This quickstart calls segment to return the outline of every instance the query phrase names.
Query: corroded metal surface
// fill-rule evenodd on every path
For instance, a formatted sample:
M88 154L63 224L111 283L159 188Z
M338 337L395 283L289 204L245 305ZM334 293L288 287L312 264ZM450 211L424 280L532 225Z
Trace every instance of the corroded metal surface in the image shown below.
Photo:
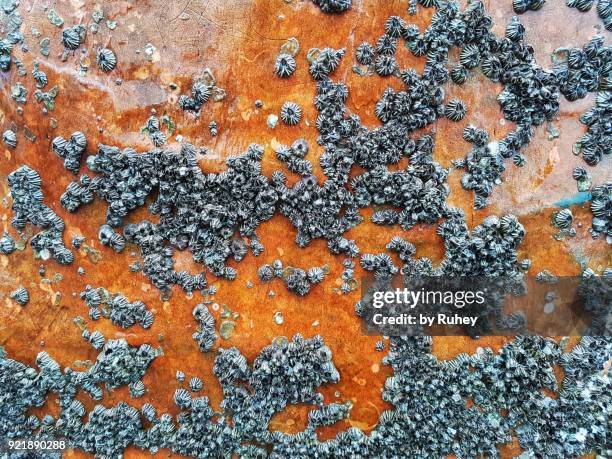
M222 170L224 157L243 151L252 141L266 146L263 172L267 175L283 166L274 156L273 146L303 137L310 141L313 164L322 151L316 144L315 84L308 73L306 54L311 47L346 47L348 58L361 41L381 35L385 19L392 14L406 16L406 1L356 1L352 10L341 16L323 15L311 2L294 0L185 1L43 2L28 0L20 6L29 53L16 52L30 70L34 59L59 91L55 109L45 116L31 95L35 88L31 77L21 79L31 94L21 116L10 96L10 86L18 80L15 70L0 76L0 131L16 124L20 144L13 151L0 144L0 229L17 236L10 224L10 199L5 177L23 162L41 173L46 204L66 219L65 243L75 235L87 236L86 244L102 254L96 263L85 249L79 250L74 264L66 267L46 261L48 279L60 273L62 281L43 283L31 247L0 259L0 343L13 357L32 365L37 352L44 349L64 366L95 360L96 352L84 342L72 318L87 315L87 308L77 295L88 284L144 301L157 317L152 328L145 332L137 326L123 332L104 318L94 325L108 338L125 337L131 345L148 342L161 347L165 355L156 359L142 379L148 390L143 398L129 402L138 407L147 402L176 415L172 396L179 383L173 378L176 370L201 377L213 406L218 407L222 394L211 369L215 353L201 354L191 337L196 325L190 313L201 297L187 298L179 289L166 301L141 273L130 273L127 266L137 260L130 246L119 255L97 242L97 229L105 220L104 206L98 201L70 215L59 204L59 197L72 178L50 148L51 138L81 130L88 136L88 153L93 153L98 142L141 150L152 148L148 138L139 131L153 109L174 119L178 129L168 142L176 148L176 135L211 150L200 166L206 170ZM250 360L276 336L321 334L331 349L342 379L338 384L323 389L327 401L353 401L350 419L318 431L323 439L350 425L370 430L386 406L379 393L390 370L380 362L384 353L373 351L377 337L363 336L353 308L359 294L338 294L342 258L330 256L324 241L315 241L302 250L294 244L295 229L279 214L257 230L266 249L258 259L249 254L239 265L239 277L235 282L219 281L217 319L224 305L239 314L233 336L216 344L226 347L237 346ZM460 170L450 174L450 204L464 208L471 228L490 214L515 213L528 232L519 254L532 260L532 274L547 269L558 275L577 275L583 262L597 271L612 263L610 251L604 240L591 240L589 210L573 206L578 236L560 241L552 237L558 231L549 224L556 202L576 194L576 182L571 179L571 170L584 161L572 154L572 145L584 130L577 117L594 103L592 96L575 103L562 102L559 119L553 123L560 130L560 137L549 141L546 125L536 129L535 139L526 150L527 164L521 169L509 164L502 185L495 189L486 210L472 211L473 195L460 188ZM460 133L468 122L487 128L497 140L513 128L502 116L495 98L501 87L473 74L463 87L447 85L447 95L468 102L468 116L458 124L442 119L438 122L434 159L446 166L470 150ZM540 63L550 62L550 53L560 46L584 44L600 23L594 11L582 15L566 8L561 1L550 1L542 10L521 16ZM441 260L443 248L434 226L419 225L407 232L376 227L368 221L369 211L361 211L367 221L347 234L365 252L380 252L393 234L400 234L417 246L417 255ZM328 278L303 299L292 295L278 280L266 285L257 280L256 268L277 258L297 267L330 265ZM390 81L377 77L362 77L351 71L352 59L345 58L333 78L346 81L350 89L349 108L360 115L364 124L375 126L374 104ZM100 6L117 27L112 31L102 23L98 34L87 33L87 53L75 52L62 62L61 30L50 23L42 7L53 6L68 24L91 24L91 12ZM224 101L207 103L198 118L179 110L175 101L190 89L192 77L208 66L228 95ZM473 351L479 346L500 347L508 338L435 338L433 351L442 358ZM280 47L290 36L299 38L298 69L289 81L273 77L273 66ZM301 104L304 119L298 128L279 125L271 131L265 122L287 99ZM290 433L304 429L308 407L294 406L275 416L270 427ZM512 12L511 1L485 1L496 23L496 32L501 34ZM93 51L98 46L110 47L118 57L118 67L107 75L97 68ZM23 309L10 300L8 294L17 284L29 287L31 302ZM52 40L48 59L38 53L38 40L31 36L32 26ZM423 62L401 49L397 56L402 65L422 69ZM130 399L126 386L105 395L104 404ZM177 268L198 272L189 253L177 255ZM591 170L595 185L610 177L609 163ZM411 20L424 28L432 11L422 9ZM41 412L58 412L57 401L51 397ZM219 124L219 136L212 138L207 127L212 119ZM146 215L142 208L128 218L133 223ZM275 311L283 313L284 324L274 324ZM515 453L518 446L504 447L504 455ZM34 143L25 139L26 130L37 136ZM79 397L89 410L94 405L87 397ZM88 72L80 72L80 62L89 66ZM85 276L77 275L78 266L84 267ZM255 108L257 98L263 102L263 108ZM142 454L134 448L127 457ZM144 52L150 42L154 52Z

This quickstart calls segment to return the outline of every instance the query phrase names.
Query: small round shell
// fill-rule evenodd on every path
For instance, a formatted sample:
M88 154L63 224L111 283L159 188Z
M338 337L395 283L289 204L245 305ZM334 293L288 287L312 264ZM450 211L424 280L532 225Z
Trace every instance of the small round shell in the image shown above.
M452 99L446 106L444 110L445 116L453 121L457 122L464 118L467 111L467 108L464 102L458 99Z
M468 71L465 67L461 66L456 66L450 71L450 76L452 80L455 84L461 85L465 83L467 79L468 75Z
M376 59L375 68L377 74L381 76L389 76L393 74L398 70L398 66L394 56L390 55L381 55Z
M21 287L11 293L10 296L15 302L21 306L26 306L28 303L30 298L27 289Z
M3 134L2 139L5 144L11 149L15 149L17 145L17 140L16 133L8 128Z
M280 112L280 116L283 122L288 125L291 126L297 125L300 121L302 116L302 111L299 105L293 102L285 102L282 107Z
M144 385L142 381L138 380L139 381L131 382L128 387L129 388L129 392L132 398L140 398L144 395L146 390Z
M189 382L189 387L192 392L196 392L200 391L203 387L203 383L201 379L197 377L192 377Z
M64 29L62 33L62 40L65 47L70 50L76 50L80 46L83 36L84 30L83 26L79 25Z
M116 57L113 51L107 48L103 48L98 51L96 58L97 65L105 72L110 72L116 67L117 61Z
M16 248L15 242L12 237L5 232L2 238L0 238L0 254L7 255L8 255L14 252Z
M282 53L277 56L275 64L275 71L276 75L282 78L288 78L295 72L296 68L296 62L294 57L289 54Z
M370 65L374 62L375 56L375 51L372 45L366 42L362 42L357 48L355 54L356 59L359 64L364 65Z

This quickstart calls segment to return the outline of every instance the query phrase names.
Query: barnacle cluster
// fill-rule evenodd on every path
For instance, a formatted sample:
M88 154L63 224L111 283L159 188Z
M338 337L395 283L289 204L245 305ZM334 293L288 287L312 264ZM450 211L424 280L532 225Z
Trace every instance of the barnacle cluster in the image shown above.
M113 294L102 288L93 288L88 284L84 291L80 293L80 297L85 302L89 309L88 315L94 320L98 320L101 315L108 318L115 324L123 328L128 328L137 323L146 329L150 328L153 323L154 317L153 313L149 310L143 302L138 300L131 303L123 294Z
M326 275L326 269L319 267L313 267L307 270L290 266L283 266L282 261L277 259L271 264L266 264L259 267L258 272L258 276L262 282L268 282L277 277L283 280L288 290L300 296L306 295L310 290L312 286L323 281Z
M73 254L63 243L62 236L65 227L64 222L55 212L43 203L43 194L41 190L41 179L39 174L27 166L22 166L8 176L8 182L13 200L12 209L14 213L12 221L13 227L19 231L24 231L26 224L30 223L43 229L31 239L30 243L34 249L43 259L52 256L59 264L70 264L75 259Z
M612 142L612 91L602 91L597 94L595 106L586 112L580 117L580 121L588 127L587 133L580 137L576 145L578 150L582 155L586 163L592 166L597 165L605 156L610 154Z
M596 8L598 15L602 21L606 30L612 30L612 1L608 0L565 0L568 7L575 8L581 12L588 12L597 1Z
M612 240L612 182L608 182L604 184L593 188L591 191L592 198L591 199L590 208L593 215L592 224L592 231L593 237L597 237L602 234L608 241Z
M524 13L529 10L537 11L545 4L546 0L512 0L512 4L514 11L518 14Z
M64 167L74 174L78 173L82 156L87 146L87 141L85 136L81 131L76 131L71 136L69 140L67 140L60 136L53 139L52 144L52 149L59 157L64 159Z
M445 247L444 259L437 266L428 258L415 259L416 246L396 235L385 248L399 257L400 267L387 252L362 254L360 267L382 281L398 273L425 276L470 276L519 278L530 266L529 260L518 261L517 250L526 232L514 215L490 216L470 231L464 213L447 205L449 171L433 160L435 133L422 133L441 117L460 122L467 114L467 105L459 99L445 100L444 83L464 84L475 69L504 87L498 97L505 118L516 123L516 129L500 141L491 141L486 130L468 124L462 136L473 147L454 167L464 168L462 187L475 192L475 207L484 208L510 157L518 167L527 161L520 151L531 141L534 127L557 116L560 94L573 101L598 90L597 105L580 118L589 129L579 142L585 162L594 166L610 151L610 50L598 36L581 48L568 50L566 59L549 72L536 64L519 18L511 18L503 38L492 34L492 22L481 1L470 1L463 12L454 1L409 0L408 13L414 14L418 5L436 8L430 27L423 31L395 15L388 18L375 44L360 43L354 58L379 76L399 79L398 85L385 90L373 109L381 125L370 129L347 108L348 86L330 79L345 55L344 49L311 49L308 55L310 73L317 85L316 105L322 180L313 175L313 163L305 158L311 148L304 138L276 149L276 158L300 178L290 186L284 172L276 171L269 180L261 171L263 148L252 144L243 155L227 159L225 172L210 173L200 168L197 160L206 152L184 143L179 152L165 147L166 137L156 116L149 117L145 129L156 148L145 153L103 145L86 162L95 177L84 175L69 184L59 201L71 213L97 196L108 204L105 224L99 229L98 240L119 253L129 241L139 247L145 275L163 292L178 284L184 291L214 292L203 273L176 272L174 254L186 250L213 275L232 280L238 273L225 262L263 253L256 229L278 211L295 226L297 246L304 247L316 239L325 239L332 254L345 254L340 292L355 291L355 259L361 251L345 234L363 221L358 209L373 208L372 223L409 229L420 223L437 225ZM82 336L98 353L95 363L84 372L64 369L44 351L37 356L37 370L7 357L0 347L0 438L66 439L70 446L103 457L120 457L129 445L155 453L161 449L195 457L390 457L499 456L498 446L517 437L525 456L574 457L594 451L603 455L609 441L610 379L602 369L612 350L610 338L585 338L569 352L553 339L520 336L496 353L486 348L445 361L433 356L431 337L391 337L384 363L392 368L381 395L390 406L369 434L353 427L321 442L316 429L348 418L352 403L326 403L318 387L341 380L322 337L277 338L258 355L251 366L238 348L218 349L213 371L224 391L219 410L205 397L195 397L204 384L197 376L173 393L180 415L161 414L148 402L139 410L126 403L96 405L90 412L76 396L80 388L95 401L104 399L103 385L108 391L126 385L132 398L142 398L147 391L141 377L159 352L147 344L132 348L125 340L106 339L100 331L83 330ZM25 165L8 176L15 215L12 225L21 231L28 222L44 229L31 240L42 259L52 255L60 263L70 263L74 255L62 244L63 220L44 204L39 175ZM120 327L152 327L153 315L144 303L87 286L81 294L94 321L104 316ZM302 296L327 276L326 267L294 268L277 261L260 267L257 274L263 283L281 277L289 291ZM592 189L593 234L612 238L612 183ZM313 404L305 430L293 435L271 430L270 419L291 404ZM179 107L197 114L218 89L211 73L194 79L190 94L179 97ZM191 311L198 327L192 336L201 352L211 351L216 343L215 319L204 302ZM86 145L85 135L76 131L70 140L54 138L53 149L76 176ZM402 68L396 58L402 40L413 55L427 59L422 73ZM20 42L18 27L0 42L0 70L9 69L11 46ZM275 74L286 79L295 72L295 58L281 50L275 64ZM84 40L84 28L77 26L62 31L65 48L76 50ZM312 0L325 13L340 13L351 8L351 0ZM603 289L604 302L588 305L594 312L605 312L606 284L585 282L597 277L587 269L581 290ZM279 115L288 126L300 123L302 113L299 105L287 101ZM30 411L57 394L60 414L40 417ZM97 50L97 63L105 73L116 67L115 53L105 48ZM498 317L498 327L519 331L525 321L519 314ZM552 220L562 231L570 228L574 217L568 208L557 212ZM542 8L545 0L513 0L516 13ZM151 218L125 225L131 213L147 204ZM14 252L16 243L6 232L0 240L0 254ZM598 0L600 17L612 18L610 1ZM28 291L20 288L11 295L18 304L27 305ZM580 184L591 180L585 168L576 168L572 174ZM447 69L451 48L458 48L459 64ZM36 68L35 82L44 88L47 77ZM14 131L2 136L7 145L16 147ZM26 89L18 86L14 98L25 103ZM14 15L14 1L3 3L3 12ZM559 385L553 369L559 364L565 372ZM582 11L594 3L568 0ZM539 280L552 282L554 277L541 272ZM213 120L208 127L214 137L218 127ZM185 381L185 374L177 370L177 381ZM406 158L409 165L390 168ZM609 326L602 318L598 331ZM383 340L375 348L385 351Z
M197 342L201 352L207 352L212 349L216 341L215 324L215 319L204 304L199 304L193 309L192 313L199 326L197 331L193 335L193 339Z
M70 212L74 212L80 208L84 204L92 203L94 199L94 190L96 187L97 179L84 174L79 177L79 182L73 181L67 185L66 189L60 198L60 203L64 208Z
M285 163L290 171L305 177L312 175L313 169L312 163L304 158L308 153L309 149L309 145L307 141L303 139L297 139L291 146L291 147L283 145L279 146L276 151L276 157L281 161Z
M8 0L3 2L0 12L0 22L3 24L3 28L0 32L0 71L6 72L10 70L11 65L14 61L12 54L13 47L24 42L24 37L20 30L22 22L21 14L16 10L19 3L17 0Z
M164 145L167 140L166 136L162 130L161 132L161 126L159 118L155 116L150 116L145 125L141 128L141 132L146 132L151 140L155 147L160 147Z
M93 367L82 373L68 368L64 370L44 351L37 358L38 370L11 359L0 350L0 398L7 402L0 404L0 435L40 439L65 438L71 446L104 457L120 456L129 444L154 453L161 448L196 457L226 457L234 454L267 457L264 447L270 448L271 457L296 457L308 451L321 457L382 457L396 455L399 447L406 456L447 456L498 455L497 445L510 442L514 431L525 454L546 453L547 457L575 457L593 450L604 453L607 436L606 411L611 401L609 377L600 370L612 350L610 339L586 337L567 353L560 342L540 337L518 337L495 354L489 349L481 349L474 355L461 354L453 360L438 360L431 352L431 337L391 337L389 351L383 360L393 372L384 385L383 397L392 407L381 414L378 423L369 435L354 426L327 441L318 440L315 427L336 423L348 415L351 403L326 404L317 389L323 384L339 382L339 375L333 363L331 351L318 336L307 340L296 334L292 341L279 341L263 349L251 367L237 348L219 349L213 371L223 388L222 413L216 413L206 397L195 398L185 389L176 389L174 399L181 412L176 418L167 413L158 414L154 406L146 402L140 411L124 402L108 407L97 405L89 413L75 395L80 387L94 400L102 400L101 383L109 389L127 385L134 396L142 395L141 377L158 352L146 344L134 349L121 339L106 342ZM296 403L314 404L305 430L293 435L269 430L271 416ZM58 417L29 415L28 409L43 405L49 394L59 395L60 411ZM564 369L564 380L558 385L554 372L555 364ZM200 386L199 381L189 382L192 391ZM438 420L444 420L444 428L440 430ZM557 395L552 398L544 389Z
M181 109L193 112L197 114L199 113L202 107L210 98L212 94L212 86L202 79L195 79L192 84L191 91L191 96L182 95L179 97L178 104Z
M115 147L100 145L98 155L88 157L89 169L100 174L95 193L108 203L107 222L110 227L119 227L129 212L143 205L146 197L155 189L159 190L157 198L149 207L149 212L161 216L158 224L146 221L126 226L124 233L126 240L140 246L144 264L143 272L158 288L165 290L175 283L187 291L199 290L207 287L204 276L174 272L172 255L175 250L191 250L195 261L203 264L217 276L233 279L236 275L235 269L224 265L229 256L240 259L243 255L244 242L239 242L240 238L254 237L256 228L273 215L278 197L271 183L261 172L262 148L253 144L243 156L232 157L227 160L228 171L217 174L205 174L197 165L197 149L185 143L180 152L165 150L153 150L143 155L129 149L122 151Z
M334 13L336 14L344 12L350 9L352 5L352 0L312 0L314 4L318 6L321 10L326 13Z

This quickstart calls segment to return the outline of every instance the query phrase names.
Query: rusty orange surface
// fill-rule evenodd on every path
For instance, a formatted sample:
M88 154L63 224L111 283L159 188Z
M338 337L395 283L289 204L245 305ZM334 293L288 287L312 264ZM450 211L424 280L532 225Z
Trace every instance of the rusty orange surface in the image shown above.
M322 150L316 143L315 84L308 73L307 52L312 47L347 47L347 55L332 78L345 81L351 90L348 105L368 126L378 124L372 107L390 81L376 76L363 78L352 72L354 48L363 40L372 41L382 33L385 19L395 13L425 28L432 11L420 8L417 17L406 16L407 1L355 1L353 9L340 16L322 14L310 1L284 0L95 2L88 0L49 2L66 21L66 26L91 23L91 12L97 7L118 24L114 31L102 24L96 36L88 32L84 54L80 50L61 61L61 30L49 23L40 1L24 0L20 6L29 53L16 52L29 69L36 59L52 85L60 87L55 109L45 115L31 95L35 88L31 76L20 79L30 93L22 115L17 114L9 89L18 79L15 70L0 76L0 132L15 124L20 142L14 152L0 144L0 228L17 237L11 225L10 199L5 177L24 162L41 173L46 204L66 220L65 243L75 235L87 236L87 244L103 256L96 264L82 248L71 267L45 261L48 280L58 273L64 278L58 282L43 282L30 245L8 257L0 255L0 343L12 357L33 365L36 354L44 349L64 367L95 360L96 352L84 342L72 318L87 315L87 308L77 295L88 284L144 301L155 314L155 324L147 332L136 326L123 331L104 319L87 324L110 338L126 338L131 345L148 342L164 350L142 378L148 391L140 400L131 400L125 387L105 394L104 405L124 400L137 407L149 401L161 411L178 412L171 399L179 383L174 377L176 370L201 377L214 408L221 400L220 387L211 371L215 352L201 354L191 336L197 326L190 312L201 299L199 293L188 299L179 289L166 302L142 274L127 271L137 247L130 245L119 255L97 242L97 228L104 222L105 207L99 200L71 215L58 205L60 195L72 178L50 147L51 138L81 130L88 136L88 154L94 154L98 143L145 150L153 147L140 129L152 112L169 115L177 123L177 131L169 140L170 147L178 148L177 135L211 151L201 163L203 170L222 171L225 156L241 153L252 141L265 146L264 173L268 176L283 165L276 160L272 146L304 137L311 143L310 158L316 166ZM266 249L258 259L249 254L237 267L240 274L235 282L208 280L220 286L214 302L239 314L232 337L218 340L216 346L237 346L250 361L275 337L320 334L332 350L342 381L322 389L327 401L353 401L350 419L319 431L324 439L351 425L370 431L386 406L379 393L391 370L382 364L383 353L373 350L377 337L363 335L353 309L359 293L338 294L342 258L330 255L324 241L315 241L302 250L293 243L295 232L284 216L276 216L257 230ZM502 185L495 188L488 209L473 211L473 195L460 188L460 170L450 174L450 204L465 209L470 227L476 226L489 214L515 213L528 232L519 254L532 260L531 274L546 269L560 276L581 273L581 263L599 271L612 263L610 251L604 240L593 240L589 234L590 212L585 208L572 208L578 224L577 237L558 241L550 221L556 201L577 192L570 170L584 161L571 153L571 146L584 131L577 116L593 104L593 97L574 103L562 102L560 117L552 123L560 130L560 138L549 141L545 125L536 129L535 139L526 150L527 166L518 169L508 162ZM469 104L468 114L462 122L438 121L434 158L444 166L467 153L470 147L460 136L467 122L485 127L497 141L514 126L504 121L495 98L501 88L474 73L463 87L447 85L447 97L458 96ZM521 16L540 63L550 66L550 53L559 46L584 44L600 24L594 10L584 15L568 9L560 2L549 1L541 11ZM368 221L369 211L362 212L367 221L347 234L364 252L380 252L393 235L400 234L417 246L417 255L440 261L444 251L434 226L419 225L408 232L375 226ZM277 258L286 264L305 268L327 264L331 268L326 280L303 299L288 293L278 279L267 285L257 280L256 268ZM189 93L192 77L208 67L228 94L224 101L205 104L199 119L177 108L178 95ZM480 346L501 347L509 338L491 337L478 339L460 338L434 338L434 353L448 359L460 352L473 352ZM273 77L273 63L281 45L291 36L299 39L298 70L288 81ZM265 122L288 99L300 104L305 114L299 127L278 126L272 131ZM275 416L270 428L294 433L305 428L308 406L294 406ZM98 69L91 51L102 44L113 49L118 59L118 68L106 75ZM496 22L495 31L501 34L512 13L511 1L484 1ZM30 289L31 302L24 309L12 302L7 294L20 284ZM30 31L33 26L51 40L51 56L42 57ZM422 68L423 62L401 48L397 53L402 65ZM187 252L176 255L179 269L199 270ZM610 177L609 166L590 169L595 185ZM219 135L212 139L207 126L213 119L219 124ZM57 400L51 397L41 412L57 412ZM503 448L504 457L517 453L517 443ZM147 42L157 47L150 59L143 53ZM143 208L129 217L131 223L147 215ZM285 323L276 326L274 313L282 312ZM34 143L25 139L26 129L37 135ZM130 448L126 457L139 457L143 452ZM88 72L80 74L80 63L89 64ZM254 108L256 99L263 101L263 109ZM78 266L85 268L85 276L77 275ZM82 401L91 409L93 402L83 397ZM87 456L78 451L66 456Z

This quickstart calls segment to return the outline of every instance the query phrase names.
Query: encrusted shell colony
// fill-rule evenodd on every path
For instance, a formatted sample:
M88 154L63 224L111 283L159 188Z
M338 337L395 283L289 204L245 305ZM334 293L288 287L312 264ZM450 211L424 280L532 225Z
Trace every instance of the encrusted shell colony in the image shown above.
M521 166L528 160L521 151L531 140L534 128L557 116L560 94L573 101L599 90L596 106L580 118L589 130L579 143L588 164L599 164L609 151L610 51L598 36L547 71L536 64L519 18L511 19L502 38L491 33L492 21L481 2L471 1L463 12L455 2L409 0L409 13L416 13L418 5L436 8L430 27L422 31L395 15L387 19L375 44L361 43L354 58L398 85L383 91L373 110L381 125L367 128L347 106L349 86L331 79L345 55L344 49L312 49L309 54L310 72L316 83L317 153L324 179L315 177L304 138L276 149L276 158L298 178L276 171L269 180L262 172L263 148L252 144L243 155L228 158L224 172L209 173L198 166L198 157L207 152L184 143L179 151L168 148L156 116L146 122L155 149L143 153L101 144L86 164L96 177L82 176L68 185L59 202L72 213L97 197L108 204L105 222L98 233L100 243L120 252L128 242L139 246L145 276L164 292L177 285L187 292L215 293L204 275L175 270L173 254L184 250L213 275L232 280L238 273L226 260L242 261L250 250L257 257L264 249L255 231L278 210L296 227L296 243L302 247L323 238L333 254L346 254L340 290L346 294L354 288L358 245L344 235L363 221L359 209L372 208L372 223L409 229L418 224L435 224L444 244L444 259L437 265L427 258L415 259L416 247L397 235L385 247L399 258L400 265L387 253L363 253L357 263L381 280L399 272L418 275L516 277L529 268L529 260L518 261L518 249L526 232L515 216L490 216L470 231L464 213L447 205L449 171L434 160L435 133L421 134L443 116L458 122L466 116L466 104L456 99L445 101L445 82L466 83L473 68L504 87L498 98L505 118L516 123L516 129L499 141L492 141L485 130L469 124L462 133L471 150L453 165L465 169L461 184L475 193L475 207L484 207L494 185L501 183L506 158ZM517 439L526 456L575 457L606 448L610 383L601 370L612 351L609 337L585 337L567 353L556 340L521 335L495 353L487 348L446 361L435 357L429 337L391 337L383 363L391 368L381 396L389 405L369 435L354 426L322 442L314 428L331 425L349 417L351 402L326 403L318 387L340 381L330 350L321 337L278 339L262 350L251 365L236 347L217 349L213 371L224 391L221 406L213 410L207 397L196 397L204 383L196 376L173 393L179 416L159 412L148 402L139 410L124 402L97 404L89 412L76 396L80 389L94 401L104 400L106 390L126 386L134 399L147 395L142 376L159 353L151 345L131 346L124 340L106 339L101 332L84 330L82 336L98 352L94 364L84 372L63 368L43 351L32 368L0 352L0 401L0 436L38 439L67 438L72 446L101 457L120 457L129 444L155 454L160 448L192 457L300 457L308 454L323 457L380 457L405 456L498 456L498 445ZM30 242L41 258L54 257L59 263L70 263L74 256L63 244L64 221L43 203L40 176L26 165L9 175L14 214L13 225L21 233L28 222L43 229ZM153 326L153 315L143 303L87 286L81 295L93 321L103 316L124 329L138 323L145 328ZM259 267L258 277L265 282L281 277L289 290L301 296L326 277L326 267L294 268L277 261ZM593 235L612 237L612 184L592 188ZM270 430L271 418L292 404L311 404L307 429L294 435ZM203 302L192 310L197 326L192 336L202 353L217 345L216 319ZM53 149L76 175L87 143L83 134L75 133L70 140L54 138ZM194 79L190 95L179 98L179 107L198 114L215 90L214 80ZM402 67L395 56L402 48L404 43L414 56L427 56L423 73ZM351 8L351 0L313 0L324 12L339 13ZM49 398L58 396L60 413L55 417L31 414ZM62 36L67 49L77 49L83 41L80 29L66 28ZM7 70L14 41L0 40L0 69ZM544 0L514 0L516 13L540 9ZM518 332L524 323L518 315L499 317L499 325ZM152 218L125 225L132 212L147 204ZM573 223L570 209L557 212L553 223L566 230ZM301 120L301 107L291 106L280 117L292 126ZM14 240L6 234L0 240L0 251L5 255L15 250ZM293 72L289 60L274 67L278 76L289 77ZM599 16L610 18L610 1L598 0ZM459 64L447 69L448 53L459 47ZM576 168L572 174L578 182L589 178L585 168ZM97 55L101 69L112 71L109 54L101 61ZM560 391L554 371L560 365L564 373ZM444 429L431 429L430 419L444 420ZM582 278L600 277L586 269ZM185 374L177 370L177 381L185 382ZM9 1L2 12L13 12ZM612 277L609 267L601 277ZM17 100L26 97L20 88ZM375 349L386 349L381 340Z

